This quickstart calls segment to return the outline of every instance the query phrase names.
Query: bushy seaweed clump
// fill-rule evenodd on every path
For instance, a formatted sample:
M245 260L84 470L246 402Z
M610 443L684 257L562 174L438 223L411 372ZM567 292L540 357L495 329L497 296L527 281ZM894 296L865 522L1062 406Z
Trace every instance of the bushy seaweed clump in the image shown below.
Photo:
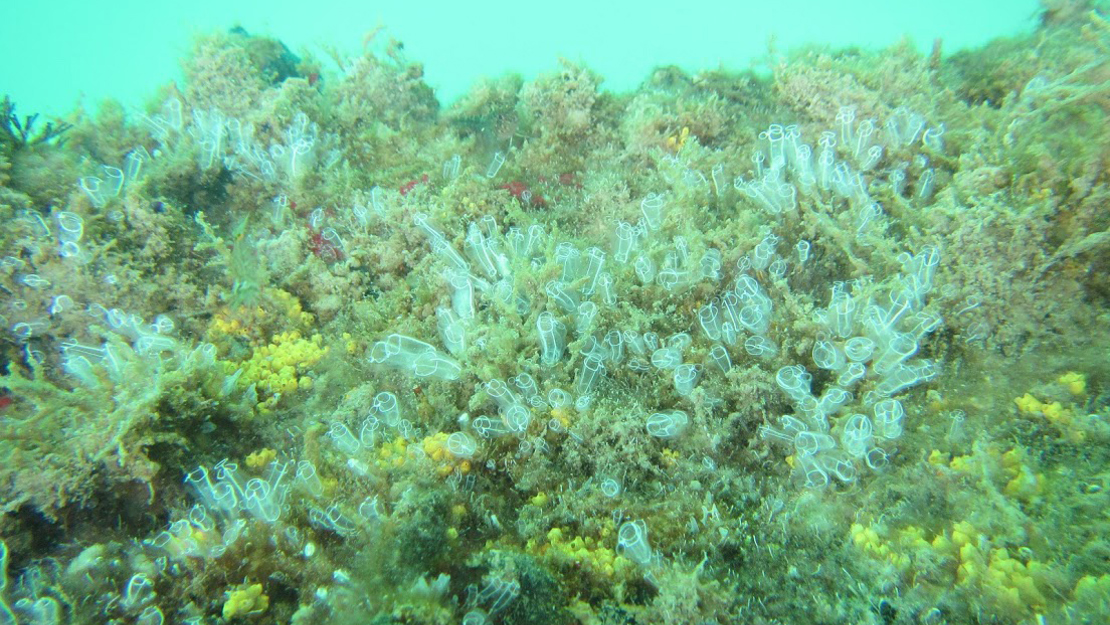
M50 121L41 126L37 124L38 114L26 115L22 119L16 114L15 105L7 95L0 104L0 139L8 150L14 151L44 144L56 144L60 146L64 143L63 134L73 126L69 123L58 121Z

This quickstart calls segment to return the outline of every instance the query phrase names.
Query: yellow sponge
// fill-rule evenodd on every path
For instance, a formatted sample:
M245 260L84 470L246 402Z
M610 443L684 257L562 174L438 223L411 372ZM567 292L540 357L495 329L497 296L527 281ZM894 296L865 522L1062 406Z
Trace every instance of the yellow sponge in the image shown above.
M228 598L223 605L222 614L224 619L229 619L240 616L260 614L268 608L269 599L263 592L261 583L251 585L244 585L230 592Z

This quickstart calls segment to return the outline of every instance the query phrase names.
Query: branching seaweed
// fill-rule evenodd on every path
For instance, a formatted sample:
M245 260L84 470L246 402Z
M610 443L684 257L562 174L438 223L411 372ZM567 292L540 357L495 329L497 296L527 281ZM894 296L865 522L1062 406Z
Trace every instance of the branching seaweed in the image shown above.
M62 146L66 142L61 136L73 127L70 123L50 121L43 126L35 128L39 115L35 114L24 116L22 121L15 111L15 105L7 95L0 104L0 141L10 144L13 151L41 145L51 145Z

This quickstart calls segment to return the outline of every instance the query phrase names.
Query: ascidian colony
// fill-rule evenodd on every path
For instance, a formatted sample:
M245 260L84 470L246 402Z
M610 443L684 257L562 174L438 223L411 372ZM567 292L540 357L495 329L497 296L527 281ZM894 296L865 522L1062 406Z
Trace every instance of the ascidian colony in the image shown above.
M605 91L601 74L566 60L538 77L486 77L454 103L442 103L399 43L380 32L360 55L320 58L243 29L197 35L179 82L165 84L139 109L110 103L48 123L4 98L0 136L0 624L177 623L496 625L1104 623L1110 621L1110 281L1110 30L1103 3L1048 2L1036 30L952 54L902 44L876 51L811 47L773 54L753 71L656 69L629 93Z

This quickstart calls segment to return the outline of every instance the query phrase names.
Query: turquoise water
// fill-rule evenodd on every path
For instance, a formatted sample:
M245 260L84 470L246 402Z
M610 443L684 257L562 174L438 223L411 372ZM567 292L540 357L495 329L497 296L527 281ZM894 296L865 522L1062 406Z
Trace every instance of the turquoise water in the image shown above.
M1110 25L1105 1L742 4L653 6L607 3L440 5L203 2L8 6L0 18L0 558L0 625L222 623L430 625L1087 624L1110 623L1110 285Z
M946 52L980 44L998 36L1029 31L1035 23L1036 0L889 2L858 0L831 3L790 0L774 3L704 2L664 5L573 0L552 5L499 1L476 4L449 2L222 2L214 0L174 3L126 1L101 5L85 2L11 3L0 26L0 83L28 109L55 115L67 113L79 100L90 107L109 97L134 105L143 103L155 86L179 77L179 60L188 49L192 34L239 24L254 32L278 37L294 50L325 46L356 52L365 34L379 24L388 26L388 34L403 41L410 56L424 64L428 81L443 101L453 101L478 78L512 71L530 75L552 68L557 56L583 60L606 77L606 89L627 90L639 84L655 64L675 64L690 71L720 66L741 70L764 55L772 38L779 50L810 43L872 47L890 45L906 35L924 49L941 37Z

